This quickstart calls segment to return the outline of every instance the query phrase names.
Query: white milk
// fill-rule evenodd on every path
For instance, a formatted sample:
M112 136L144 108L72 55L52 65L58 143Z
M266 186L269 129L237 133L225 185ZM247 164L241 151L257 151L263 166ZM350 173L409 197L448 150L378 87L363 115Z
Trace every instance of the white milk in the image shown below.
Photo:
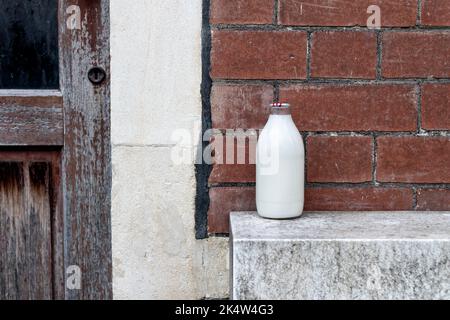
M267 123L261 133L257 145L256 170L256 201L258 214L264 218L279 219L285 219L298 217L302 215L304 204L304 180L305 152L302 138L291 117L288 104L274 104L272 107L272 112Z

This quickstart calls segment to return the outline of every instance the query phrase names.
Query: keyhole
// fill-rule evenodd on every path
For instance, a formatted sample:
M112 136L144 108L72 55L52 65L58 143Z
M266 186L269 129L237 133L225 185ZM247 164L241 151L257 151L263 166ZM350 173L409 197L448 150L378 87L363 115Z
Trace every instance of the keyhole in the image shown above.
M91 83L95 84L93 85L98 85L102 83L105 79L106 77L106 73L103 68L98 67L94 67L88 71L88 77Z

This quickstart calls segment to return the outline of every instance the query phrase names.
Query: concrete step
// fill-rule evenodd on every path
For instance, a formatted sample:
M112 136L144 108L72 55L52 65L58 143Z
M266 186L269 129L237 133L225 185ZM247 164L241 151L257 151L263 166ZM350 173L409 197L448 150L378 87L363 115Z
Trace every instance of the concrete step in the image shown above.
M231 297L236 300L263 299L450 299L450 212L352 212L306 213L299 219L278 221L262 219L254 212L238 212L231 214L231 260Z

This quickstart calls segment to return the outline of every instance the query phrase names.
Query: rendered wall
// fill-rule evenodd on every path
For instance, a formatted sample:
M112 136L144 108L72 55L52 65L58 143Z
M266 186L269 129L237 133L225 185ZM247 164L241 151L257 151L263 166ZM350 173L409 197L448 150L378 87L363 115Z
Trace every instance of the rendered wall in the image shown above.
M194 220L196 183L194 164L174 165L171 158L173 143L171 137L174 130L183 128L192 131L200 126L201 106L200 86L201 82L201 30L202 0L132 0L111 0L112 110L113 178L112 205L113 291L115 299L168 299L185 298L189 299L211 297L219 298L228 296L228 238L215 238L207 240L195 240ZM184 147L193 154L197 137Z

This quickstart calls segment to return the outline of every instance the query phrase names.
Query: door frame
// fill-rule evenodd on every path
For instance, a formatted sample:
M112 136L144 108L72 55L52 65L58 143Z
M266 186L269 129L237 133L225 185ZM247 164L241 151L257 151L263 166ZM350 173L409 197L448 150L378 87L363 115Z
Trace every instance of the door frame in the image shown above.
M64 143L62 155L62 191L64 223L64 274L65 284L70 280L66 272L70 266L78 266L81 271L81 288L72 290L65 285L64 299L112 299L111 211L111 153L110 122L110 23L109 0L59 0L59 13L60 83L63 98L64 130ZM66 22L68 18L67 8L74 5L80 7L81 19L80 29L69 29ZM106 79L99 85L93 85L88 78L88 71L94 67L102 67L106 73Z

